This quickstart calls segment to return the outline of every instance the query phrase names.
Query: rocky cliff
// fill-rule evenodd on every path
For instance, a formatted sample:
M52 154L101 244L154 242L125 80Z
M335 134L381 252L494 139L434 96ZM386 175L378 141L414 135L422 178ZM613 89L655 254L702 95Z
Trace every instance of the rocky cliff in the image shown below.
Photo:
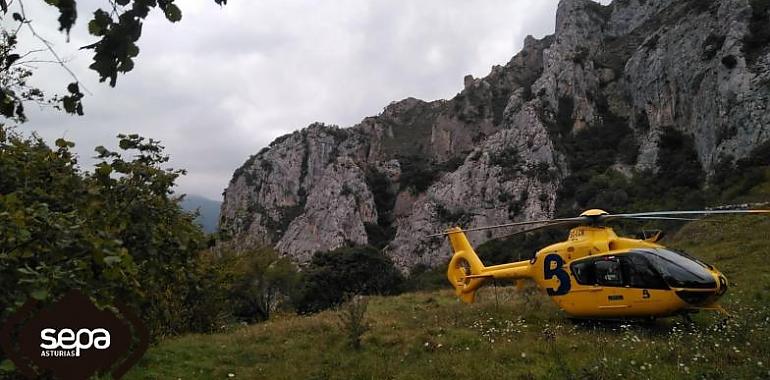
M411 98L389 104L382 113L347 129L317 124L279 138L248 160L233 175L222 206L220 229L238 247L268 244L302 262L316 252L354 244L378 245L404 269L419 264L436 265L451 255L445 239L427 238L428 234L456 224L470 227L553 216L559 208L579 208L598 201L590 191L579 186L589 173L632 178L642 173L682 176L682 167L690 167L695 185L704 187L718 168L745 157L770 138L770 62L767 0L617 0L606 7L589 0L561 0L557 11L555 34L539 40L527 36L523 49L504 66L495 66L486 78L465 77L463 90L452 99L427 102ZM469 234L475 245L512 231L494 230ZM629 195L613 193L604 198L622 200Z

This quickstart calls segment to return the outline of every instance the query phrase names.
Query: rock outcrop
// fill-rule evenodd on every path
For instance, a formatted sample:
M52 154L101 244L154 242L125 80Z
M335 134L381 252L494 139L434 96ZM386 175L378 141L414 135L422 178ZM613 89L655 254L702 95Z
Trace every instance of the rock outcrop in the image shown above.
M389 104L382 113L347 129L317 124L279 138L245 162L235 173L225 193L219 229L240 247L268 244L302 262L316 252L354 244L377 244L404 269L418 264L437 265L450 255L445 239L427 238L428 234L456 224L470 227L554 216L563 181L570 176L578 158L564 139L580 137L581 131L602 130L620 137L605 142L616 145L617 157L610 157L611 169L628 176L640 171L658 169L661 136L674 131L692 141L699 165L707 176L720 163L745 157L770 138L770 57L766 42L750 40L758 17L748 0L617 0L607 7L589 0L562 0L558 8L555 34L541 39L526 37L523 50L504 66L495 66L486 78L464 77L463 90L452 99L427 102L411 98ZM469 234L474 245L511 231L486 231Z

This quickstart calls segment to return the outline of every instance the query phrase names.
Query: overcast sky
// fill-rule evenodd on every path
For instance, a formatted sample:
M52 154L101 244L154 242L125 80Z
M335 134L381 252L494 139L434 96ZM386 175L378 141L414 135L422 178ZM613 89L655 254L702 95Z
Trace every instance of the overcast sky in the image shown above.
M117 133L136 133L162 141L171 157L171 167L188 169L188 175L179 180L178 191L219 199L234 170L248 158L277 137L317 121L347 127L355 124L365 117L378 114L389 102L411 96L427 100L450 98L460 91L465 74L486 76L493 65L506 63L521 47L526 34L538 37L553 33L557 0L232 0L222 9L211 0L176 0L185 15L180 23L170 24L158 12L145 23L135 70L119 78L116 89L99 82L96 73L86 68L92 62L88 52L76 49L95 41L84 30L93 11L108 1L78 0L80 16L68 44L55 27L57 14L40 0L25 0L27 17L34 20L39 32L54 42L58 51L69 60L69 65L92 95L84 98L85 116L77 117L28 105L29 121L21 129L34 130L49 141L62 136L77 143L76 149L85 168L89 169L95 145L115 146ZM50 92L61 92L71 80L57 65L38 65L34 83ZM34 47L40 44L24 35L21 42Z

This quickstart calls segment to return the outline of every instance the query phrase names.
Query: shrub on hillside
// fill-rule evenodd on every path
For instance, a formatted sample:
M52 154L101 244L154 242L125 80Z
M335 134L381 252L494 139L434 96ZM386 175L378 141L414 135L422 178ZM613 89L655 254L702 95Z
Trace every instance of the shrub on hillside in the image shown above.
M297 311L301 313L315 312L334 307L343 301L346 295L388 295L400 293L403 286L404 278L389 258L375 248L368 246L358 246L347 248L340 248L332 251L316 253L307 267L303 270L301 288L295 302Z
M349 347L355 350L360 349L362 336L370 329L370 325L366 318L366 314L368 306L368 300L362 296L354 296L338 308L338 320L339 326L344 333Z
M438 266L432 268L424 264L418 264L412 267L406 280L404 291L429 291L442 289L446 289L449 285L446 275L448 263L448 261Z
M286 305L299 280L299 276L295 266L289 258L280 256L275 250L265 248L244 253L230 259L230 273L232 273L232 282L229 286L228 299L231 303L233 315L238 320L248 322L256 322L268 320L273 312L279 309L282 305Z

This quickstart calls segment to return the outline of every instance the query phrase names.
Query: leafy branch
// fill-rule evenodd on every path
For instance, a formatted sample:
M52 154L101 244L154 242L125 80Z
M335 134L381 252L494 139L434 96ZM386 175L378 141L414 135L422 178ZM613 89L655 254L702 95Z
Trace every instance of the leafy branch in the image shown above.
M0 0L0 21L9 15L17 24L10 28L10 23L3 23L0 45L0 115L21 124L27 120L23 103L29 101L52 104L70 114L83 115L83 92L90 93L56 50L53 43L38 33L28 15L23 0ZM134 60L138 55L140 50L137 44L142 34L143 22L153 9L160 9L168 21L174 23L182 20L182 12L173 0L109 0L107 10L99 8L94 11L92 19L87 24L89 34L99 39L79 50L93 50L93 61L89 67L98 74L100 82L107 81L112 88L116 85L118 75L130 72L135 66ZM27 79L32 76L34 68L29 63L53 63L59 65L74 81L66 86L67 94L46 99L41 90L28 85ZM42 0L47 4L59 9L58 29L68 36L78 17L77 0ZM23 28L44 45L44 49L31 49L22 54L17 53L18 45L17 35ZM37 53L46 53L52 58L48 60L34 58L25 60L20 60ZM226 4L227 0L213 0L220 6Z

